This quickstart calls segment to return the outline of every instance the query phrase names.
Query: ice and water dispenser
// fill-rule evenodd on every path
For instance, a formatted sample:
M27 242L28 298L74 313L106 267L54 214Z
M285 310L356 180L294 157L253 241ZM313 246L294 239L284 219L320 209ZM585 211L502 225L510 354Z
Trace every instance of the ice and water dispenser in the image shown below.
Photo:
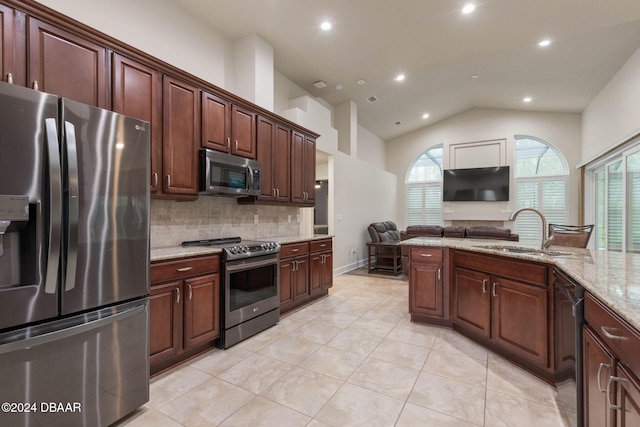
M24 280L23 274L28 274L23 267L24 262L21 258L33 256L34 252L33 248L28 247L35 245L35 239L29 238L29 200L28 196L7 195L0 195L0 286L13 285L21 284Z

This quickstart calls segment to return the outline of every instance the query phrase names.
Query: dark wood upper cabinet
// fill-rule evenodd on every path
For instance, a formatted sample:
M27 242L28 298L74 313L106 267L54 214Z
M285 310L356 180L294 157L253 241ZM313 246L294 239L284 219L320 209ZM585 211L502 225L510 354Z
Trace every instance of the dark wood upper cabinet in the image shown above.
M297 131L293 131L291 139L291 161L292 165L291 176L291 201L295 203L306 205L313 205L315 202L315 139L307 136Z
M201 104L202 112L202 136L201 143L202 147L224 152L252 159L256 159L256 113L251 110L241 107L211 93L203 92Z
M33 18L29 17L27 22L29 38L28 47L28 69L27 84L39 90L75 100L87 104L109 109L108 96L107 55L104 47Z
M23 29L20 24L24 25L24 14L0 3L0 80L19 85L25 85L25 52L24 43L26 38Z
M135 61L129 59L118 54L114 54L112 63L113 89L113 111L150 122L150 188L152 193L156 193L159 189L160 180L162 175L162 142L161 125L162 121L161 88L161 77L159 72Z
M231 130L230 121L231 117L230 110L230 103L223 99L210 93L202 92L202 100L201 104L202 114L202 136L201 143L202 147L209 148L217 151L230 152L231 144Z
M199 105L198 88L168 76L163 77L163 176L162 185L163 193L177 195L197 195L198 189L198 169L199 113Z

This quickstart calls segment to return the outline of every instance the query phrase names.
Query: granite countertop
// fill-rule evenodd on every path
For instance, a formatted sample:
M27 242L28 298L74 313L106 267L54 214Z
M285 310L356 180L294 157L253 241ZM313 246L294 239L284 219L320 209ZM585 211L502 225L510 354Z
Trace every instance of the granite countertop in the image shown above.
M498 247L510 247L530 249L539 249L539 246L532 246L510 241L443 238L422 238L418 237L401 242L402 245L417 246L435 246L461 249L531 261L544 262L557 266L598 299L640 331L640 254L633 254L598 250L553 246L549 247L549 254L556 252L556 256L527 253L502 252Z
M197 246L185 247L178 245L174 246L151 248L150 253L150 262L162 261L179 258L217 254L222 252L221 248L201 247ZM259 238L250 240L267 241L274 241L283 244L294 243L306 241L326 239L334 236L328 235L309 234L311 235L299 235L279 236Z

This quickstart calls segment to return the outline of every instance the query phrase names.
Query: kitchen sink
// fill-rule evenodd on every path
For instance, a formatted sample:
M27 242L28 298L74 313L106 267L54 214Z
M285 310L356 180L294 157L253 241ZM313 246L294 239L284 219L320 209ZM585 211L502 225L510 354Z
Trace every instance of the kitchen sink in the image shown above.
M511 246L487 245L482 248L494 250L506 253L517 253L534 255L547 256L557 257L558 256L571 256L573 253L568 252L549 250L544 250L540 249Z

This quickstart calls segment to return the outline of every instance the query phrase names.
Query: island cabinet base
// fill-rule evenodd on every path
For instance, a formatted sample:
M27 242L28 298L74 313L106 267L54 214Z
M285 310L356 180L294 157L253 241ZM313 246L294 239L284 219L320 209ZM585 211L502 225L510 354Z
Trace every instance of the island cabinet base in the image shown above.
M447 248L410 247L409 308L412 321L447 326L518 365L553 385L555 379L553 333L553 294L549 279L551 267L547 264Z

